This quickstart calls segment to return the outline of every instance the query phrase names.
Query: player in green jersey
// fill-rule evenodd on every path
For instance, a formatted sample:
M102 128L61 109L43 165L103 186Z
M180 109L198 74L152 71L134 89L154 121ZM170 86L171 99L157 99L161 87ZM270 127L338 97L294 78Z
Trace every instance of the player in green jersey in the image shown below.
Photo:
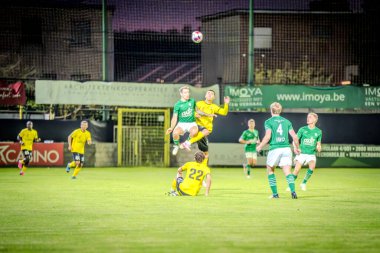
M289 141L288 134L290 134L295 145L294 152L299 155L299 141L297 136L293 129L292 124L290 121L280 115L282 111L281 103L275 102L270 105L271 114L272 116L270 119L266 120L264 125L266 133L261 143L256 148L257 152L260 152L265 145L269 142L269 151L266 164L267 164L268 179L272 194L271 198L279 198L274 170L277 165L281 167L286 177L287 182L291 191L291 195L294 200L298 197L295 191L294 178L293 174L291 173L292 159L292 153Z
M319 116L315 113L309 113L307 116L307 125L299 129L297 135L300 141L300 154L295 157L295 167L293 173L294 178L296 179L303 165L308 165L309 168L300 186L303 191L306 191L306 184L309 179L313 173L315 169L316 165L316 151L319 152L321 151L321 146L322 132L316 125Z
M255 166L257 161L257 156L256 147L260 142L259 134L258 130L255 129L255 123L254 119L250 119L249 121L248 119L248 129L243 132L239 139L239 143L245 144L244 150L245 148L245 155L247 160L247 164L243 165L244 171L245 175L246 174L247 178L251 178L250 177L251 168Z
M189 132L189 138L195 136L198 132L198 127L195 121L195 107L196 103L194 99L190 97L190 90L188 86L184 86L179 89L181 99L174 105L173 115L171 121L171 126L167 129L166 134L172 133L173 138L174 146L172 153L174 156L178 153L180 141L180 135L184 135L187 132Z

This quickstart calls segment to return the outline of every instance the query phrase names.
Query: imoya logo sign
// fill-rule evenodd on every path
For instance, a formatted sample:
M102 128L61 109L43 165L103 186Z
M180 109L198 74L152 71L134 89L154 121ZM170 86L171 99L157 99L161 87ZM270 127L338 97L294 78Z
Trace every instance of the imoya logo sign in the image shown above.
M229 90L230 96L245 98L246 97L251 97L259 95L263 95L262 91L260 88L246 87L242 88L238 88L230 87Z
M365 95L370 96L375 96L380 97L380 88L372 87L374 88L370 87L372 88L365 88Z
M54 143L50 144L42 143L34 144L34 148L32 153L32 157L31 166L35 165L40 166L59 166L63 165L64 158L63 147L63 143ZM0 166L9 166L16 165L18 161L22 156L19 144L15 143L9 144L11 143L4 143L0 145Z

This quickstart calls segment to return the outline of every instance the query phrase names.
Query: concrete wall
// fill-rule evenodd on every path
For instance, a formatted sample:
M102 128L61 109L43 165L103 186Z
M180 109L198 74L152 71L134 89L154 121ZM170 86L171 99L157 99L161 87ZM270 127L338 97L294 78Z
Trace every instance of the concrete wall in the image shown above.
M117 166L117 143L111 143L97 142L90 146L86 146L85 151L85 167L113 167ZM72 161L72 156L71 152L67 148L67 143L65 143L64 148L64 167L68 162Z
M117 166L117 143L96 143L95 146L96 151L95 154L95 159L94 166L97 167L112 167Z

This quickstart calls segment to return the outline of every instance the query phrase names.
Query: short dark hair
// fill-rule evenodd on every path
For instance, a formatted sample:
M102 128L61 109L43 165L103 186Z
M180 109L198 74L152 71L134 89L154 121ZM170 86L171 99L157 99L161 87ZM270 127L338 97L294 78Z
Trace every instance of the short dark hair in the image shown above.
M201 163L202 163L205 158L205 156L204 152L200 151L199 151L195 153L194 157L196 162Z

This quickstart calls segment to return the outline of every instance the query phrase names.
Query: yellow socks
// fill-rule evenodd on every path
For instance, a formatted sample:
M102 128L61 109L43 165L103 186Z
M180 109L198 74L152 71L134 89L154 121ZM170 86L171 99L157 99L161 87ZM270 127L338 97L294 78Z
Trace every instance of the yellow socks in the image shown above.
M176 189L176 179L177 178L173 179L171 187L171 189L175 191Z
M203 132L198 132L197 135L194 136L189 140L191 144L196 142L200 140L205 136Z
M82 167L77 166L74 171L73 176L74 177L76 177L79 172L80 172L81 168Z

